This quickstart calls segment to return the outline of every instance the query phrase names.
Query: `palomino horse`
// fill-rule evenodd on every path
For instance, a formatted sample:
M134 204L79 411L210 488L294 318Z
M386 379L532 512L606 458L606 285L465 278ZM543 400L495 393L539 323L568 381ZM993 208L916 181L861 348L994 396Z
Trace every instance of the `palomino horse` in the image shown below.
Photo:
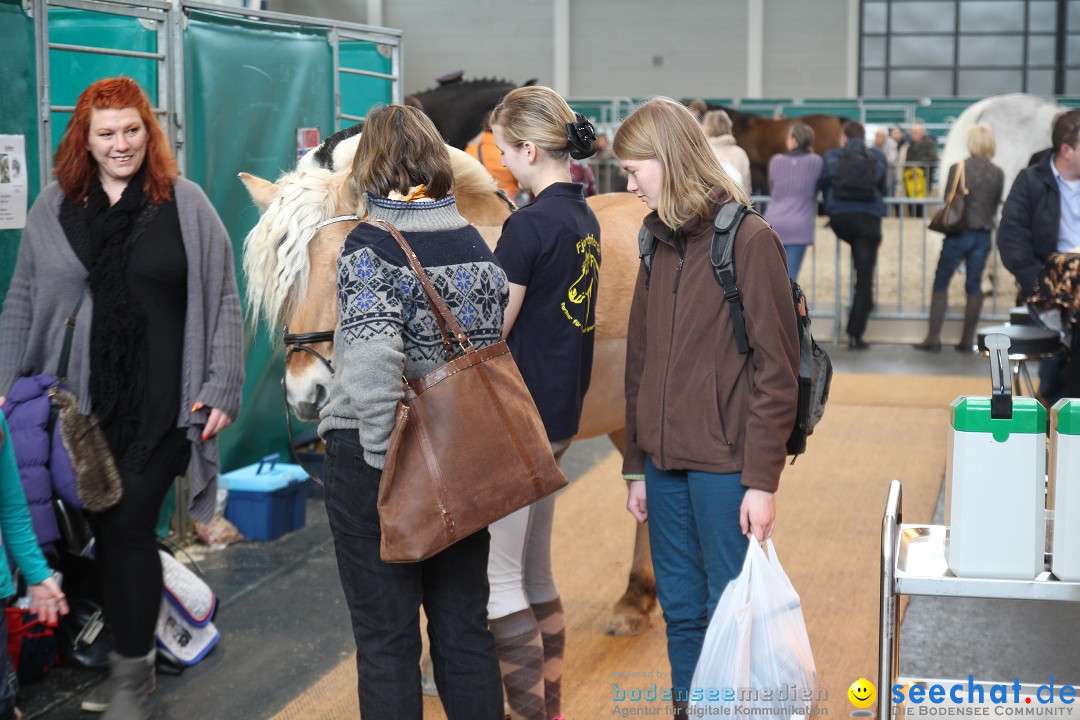
M317 420L319 408L326 402L333 361L333 328L337 325L336 261L345 238L358 221L349 214L357 212L358 200L349 188L349 169L357 137L342 140L335 148L321 148L326 167L319 167L318 160L302 160L297 169L273 183L244 173L240 176L263 215L245 240L243 262L248 281L248 300L255 318L264 317L271 328L287 325L286 341L305 346L307 352L290 352L286 360L287 400L302 419ZM623 384L629 306L639 263L636 235L646 209L632 194L596 196L588 199L602 226L603 257L599 280L601 291L595 296L597 324L592 379L585 401L578 438L608 435L621 452L624 438L625 404ZM459 209L493 246L510 209L494 182L478 162L466 154L451 148ZM647 627L655 602L655 586L646 531L639 524L628 588L615 607L607 628L610 634L633 635Z

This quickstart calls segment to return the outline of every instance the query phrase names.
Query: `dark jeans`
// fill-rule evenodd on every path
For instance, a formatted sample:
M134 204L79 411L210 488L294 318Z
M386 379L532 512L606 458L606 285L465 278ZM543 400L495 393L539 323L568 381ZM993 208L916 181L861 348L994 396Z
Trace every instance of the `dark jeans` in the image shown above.
M830 225L838 238L850 245L855 274L855 290L848 321L847 330L848 335L861 338L865 332L868 320L873 304L873 279L878 251L881 241L881 218L875 215L866 213L842 213L830 217Z
M981 295L981 278L991 249L990 230L965 230L955 234L947 235L944 240L933 283L933 293L945 293L953 275L962 261L966 262L965 287L967 295Z
M448 720L503 720L502 681L493 639L487 624L489 534L485 529L421 563L384 563L380 558L380 527L376 501L381 471L365 463L357 432L341 430L328 433L324 471L325 499L344 594L350 611L357 650L358 694L363 720L419 720L423 717L420 667L421 649L419 610L422 604L426 613L435 679Z

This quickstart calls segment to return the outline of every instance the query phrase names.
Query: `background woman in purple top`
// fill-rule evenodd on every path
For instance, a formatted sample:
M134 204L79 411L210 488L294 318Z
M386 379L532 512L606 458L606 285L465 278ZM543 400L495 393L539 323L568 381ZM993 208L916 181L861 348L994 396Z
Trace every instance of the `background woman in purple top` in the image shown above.
M797 278L807 246L814 242L817 188L817 180L822 168L823 158L813 152L814 132L808 125L800 123L792 126L787 142L789 152L772 156L768 166L768 173L771 198L764 217L780 237L785 247L789 274L792 279Z

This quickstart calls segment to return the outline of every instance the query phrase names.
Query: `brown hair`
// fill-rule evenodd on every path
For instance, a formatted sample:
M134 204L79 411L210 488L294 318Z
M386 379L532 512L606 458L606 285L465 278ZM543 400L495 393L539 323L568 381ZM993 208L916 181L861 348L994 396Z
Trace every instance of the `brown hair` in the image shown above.
M815 139L815 134L813 128L804 123L796 123L790 128L790 133L797 143L797 147L807 150L811 150Z
M443 140L429 118L422 111L410 106L394 104L373 108L367 115L353 161L352 180L358 193L368 192L384 198L394 191L405 195L413 187L424 183L428 197L439 200L453 191L453 172L449 155Z
M843 125L842 132L844 136L850 139L865 139L865 129L863 125L856 121L849 121Z
M1053 151L1056 156L1063 145L1076 146L1080 135L1080 109L1074 109L1060 113L1054 120L1052 130L1052 137Z
M657 205L657 214L668 227L677 228L695 215L709 217L712 194L718 189L733 200L749 205L749 199L744 189L725 172L710 147L701 127L687 108L671 98L655 97L638 107L618 128L613 143L613 151L620 161L657 159L660 163L662 171L660 195Z
M92 110L100 109L121 109L132 108L138 111L148 136L144 163L147 167L144 190L151 203L160 203L169 200L179 172L166 135L154 115L149 98L137 82L125 75L95 81L81 93L54 156L54 173L61 188L70 202L79 203L85 199L89 191L91 180L99 168L87 148Z

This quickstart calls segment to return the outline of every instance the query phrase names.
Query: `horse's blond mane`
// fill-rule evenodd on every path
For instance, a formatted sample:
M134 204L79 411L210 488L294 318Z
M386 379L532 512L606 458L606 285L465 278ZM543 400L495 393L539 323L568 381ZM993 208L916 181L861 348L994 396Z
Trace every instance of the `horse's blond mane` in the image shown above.
M351 181L351 165L344 160L354 151L359 135L340 143L334 154L335 167L342 167L336 173L301 159L296 170L282 175L276 182L277 193L244 241L243 268L248 280L246 294L253 324L264 318L273 332L280 329L284 321L291 316L307 293L310 270L309 245L315 237L317 225L322 221L341 214L365 214L362 199L356 197ZM448 146L455 174L455 191L464 213L500 226L507 209L496 194L497 184L478 161L462 151Z
M285 173L277 180L278 193L244 240L243 266L247 279L247 296L253 324L263 317L273 331L279 328L283 319L291 316L295 299L305 297L310 269L308 249L318 223L337 214L355 212L356 200L349 195L349 171L334 173L319 167Z

